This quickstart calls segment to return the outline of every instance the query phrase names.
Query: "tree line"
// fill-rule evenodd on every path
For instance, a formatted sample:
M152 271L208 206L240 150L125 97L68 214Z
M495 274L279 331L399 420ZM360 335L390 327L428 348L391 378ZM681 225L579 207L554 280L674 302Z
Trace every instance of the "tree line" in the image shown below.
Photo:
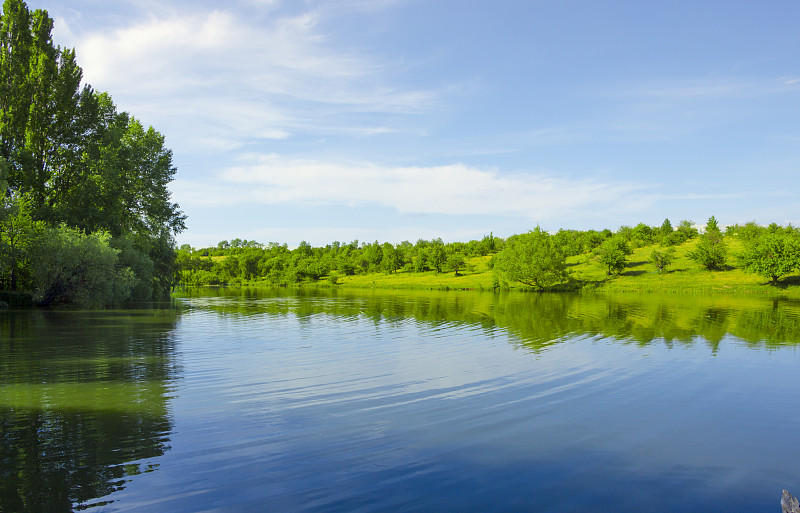
M491 255L488 264L495 275L495 281L515 282L536 290L547 289L569 282L566 258L589 253L595 257L610 277L622 273L634 248L653 246L649 259L659 273L667 272L675 257L675 247L692 240L697 240L688 256L704 268L710 270L726 270L734 263L744 270L769 278L774 283L800 269L800 229L775 225L765 227L752 222L728 226L724 233L712 215L701 234L691 221L683 220L674 228L668 218L659 227L640 223L633 227L623 226L616 230L561 230L552 234L538 227L528 232L503 239L490 234L478 241L445 243L440 239L398 243L335 242L322 247L313 247L303 240L295 250L274 242L266 244L240 239L222 241L215 247L195 249L186 244L178 250L176 281L188 286L234 284L248 282L263 282L273 285L288 285L326 280L335 285L341 276L381 272L385 273L462 272L471 270L469 262L473 257ZM728 254L727 241L733 236L743 241L745 249L734 255Z
M264 245L254 241L235 239L231 242L222 241L215 247L194 250L188 245L183 245L178 252L178 281L185 285L214 285L236 283L255 280L265 281L274 285L286 285L307 282L314 282L326 278L335 283L342 276L380 272L392 273L403 272L460 272L467 268L466 258L474 256L486 255L496 252L503 241L491 234L478 241L444 243L441 239L427 240L420 239L415 244L405 241L398 244L373 242L367 243L356 240L349 243L334 242L323 247L313 247L305 241L300 242L297 248L290 250L287 245L274 242Z
M175 174L171 150L164 146L164 136L126 112L118 111L109 94L82 83L83 74L73 50L55 45L52 38L53 21L44 9L30 10L23 0L5 0L0 18L0 290L29 294L38 304L71 303L99 305L135 298L152 298L169 292L174 277L175 247L174 236L185 228L185 217L177 204L171 202L167 186Z

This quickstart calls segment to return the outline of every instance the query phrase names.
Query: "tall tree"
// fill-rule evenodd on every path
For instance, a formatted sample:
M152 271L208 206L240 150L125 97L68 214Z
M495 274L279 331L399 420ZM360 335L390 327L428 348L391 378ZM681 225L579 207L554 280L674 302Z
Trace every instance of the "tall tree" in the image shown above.
M141 269L148 288L163 291L174 274L174 235L185 229L185 217L177 204L171 202L168 186L176 171L172 161L172 152L164 146L164 137L151 127L147 127L127 113L117 111L108 94L94 92L89 85L81 86L82 72L74 50L57 47L52 40L53 21L45 10L30 11L23 0L5 0L0 18L0 160L5 176L0 197L5 220L15 219L10 209L23 205L33 221L42 221L54 228L64 225L87 233L106 232L112 236L98 238L99 243L126 248L120 266L127 260ZM1 234L6 248L10 247L9 233L18 233L10 228ZM153 265L139 265L141 255L149 259ZM113 241L128 236L126 241Z

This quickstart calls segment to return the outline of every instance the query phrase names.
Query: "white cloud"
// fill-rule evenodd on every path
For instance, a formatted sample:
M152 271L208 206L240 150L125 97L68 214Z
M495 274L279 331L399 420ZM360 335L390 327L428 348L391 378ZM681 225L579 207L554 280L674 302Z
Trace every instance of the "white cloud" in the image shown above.
M316 225L300 228L290 228L274 227L254 229L211 231L193 230L191 235L179 235L180 244L188 243L197 248L215 246L220 241L238 237L250 240L256 240L263 243L276 242L280 244L286 243L290 248L296 248L300 241L304 240L315 246L323 246L334 241L350 242L356 239L362 242L369 242L373 241L399 243L405 240L412 242L422 239L429 240L441 238L446 242L466 241L479 239L488 234L491 228L469 228L455 229L451 227L392 226L384 227L354 226L320 226Z
M347 164L286 158L275 155L249 155L241 165L231 167L222 172L218 183L182 181L175 182L176 197L186 206L216 206L246 203L360 206L380 206L392 208L403 214L432 214L517 216L532 220L546 219L580 209L612 209L631 202L633 193L643 188L633 184L610 184L591 179L571 180L540 174L502 174L495 170L480 169L460 164L424 167L388 167L366 162Z
M229 147L255 140L285 138L295 132L320 132L336 130L358 135L378 134L396 130L377 117L426 111L437 103L440 92L406 88L396 85L392 63L349 48L340 48L318 28L322 10L290 15L271 12L247 19L242 11L236 14L225 10L194 12L188 9L173 13L162 13L110 30L76 34L67 21L59 20L60 32L74 38L86 81L98 89L110 91L121 107L160 129L178 124L180 137L188 141L208 141L219 137ZM175 120L188 119L186 126Z

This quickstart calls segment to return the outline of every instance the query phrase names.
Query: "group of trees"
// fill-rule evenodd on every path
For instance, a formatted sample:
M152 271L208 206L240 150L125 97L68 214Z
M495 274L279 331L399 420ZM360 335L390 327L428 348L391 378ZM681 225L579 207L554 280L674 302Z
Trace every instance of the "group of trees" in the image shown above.
M318 280L326 276L335 283L339 276L378 272L395 273L399 271L414 272L459 272L465 270L467 257L492 254L500 249L501 240L491 234L478 241L445 243L441 239L429 240L418 240L415 244L405 241L396 245L386 242L361 243L357 240L349 243L335 242L324 247L313 247L303 240L296 249L290 250L286 244L270 243L266 245L246 240L221 241L216 247L195 250L186 244L178 250L178 279L184 285L211 285L256 280L260 280L279 285Z
M325 278L336 284L340 276L381 272L389 273L406 272L461 272L471 267L466 263L473 257L491 255L488 264L496 276L496 282L517 282L539 291L569 281L566 259L571 256L587 254L602 266L610 277L623 272L634 249L653 245L649 260L659 273L667 272L676 257L675 246L693 239L698 239L687 256L705 269L718 271L730 268L726 239L738 236L746 248L735 255L735 262L744 270L770 278L774 282L800 268L800 230L773 225L763 227L753 223L729 226L724 234L712 215L701 234L689 221L682 221L675 229L667 218L660 227L651 227L641 223L633 227L623 226L614 232L610 230L596 231L560 230L552 235L538 227L529 232L502 239L491 235L467 243L418 240L415 244L405 241L399 244L383 243L335 242L324 247L313 247L304 241L292 251L284 244L271 243L267 245L240 239L220 242L216 247L195 250L185 244L178 252L178 281L186 285L210 285L254 281L262 281L277 285L316 281Z
M175 174L171 151L164 146L164 137L125 112L118 112L110 96L84 85L74 50L54 45L51 35L53 21L45 10L30 11L23 0L5 0L0 18L0 290L27 291L41 304L72 302L88 305L109 303L131 297L149 298L169 291L174 271L174 235L185 229L185 216L171 200L167 186Z

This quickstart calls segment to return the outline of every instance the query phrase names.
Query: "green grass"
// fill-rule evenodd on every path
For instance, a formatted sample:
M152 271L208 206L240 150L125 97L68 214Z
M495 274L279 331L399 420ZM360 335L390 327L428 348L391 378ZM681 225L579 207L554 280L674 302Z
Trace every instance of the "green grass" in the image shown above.
M419 273L400 271L391 274L383 273L373 273L360 275L339 277L340 286L356 288L416 289L455 290L492 290L493 276L488 266L490 256L467 258L467 268L460 271L458 277L454 272L440 273L433 271Z
M649 261L650 252L654 249L664 250L659 246L646 246L636 249L629 257L625 270L617 276L608 276L604 267L599 262L597 256L590 253L568 258L567 263L572 283L557 286L557 290L581 290L607 292L688 293L734 293L800 296L800 276L790 277L777 286L770 285L768 279L736 269L734 255L742 250L741 243L735 239L727 240L729 268L723 271L707 271L689 258L688 253L698 244L696 239L676 247L676 260L660 275ZM432 271L423 273L399 272L390 274L380 273L341 277L339 283L341 287L355 288L411 289L458 290L489 290L493 288L494 276L488 265L490 256L472 258L468 260L468 268L457 276L452 272L438 274ZM502 284L512 290L526 290L522 284Z

